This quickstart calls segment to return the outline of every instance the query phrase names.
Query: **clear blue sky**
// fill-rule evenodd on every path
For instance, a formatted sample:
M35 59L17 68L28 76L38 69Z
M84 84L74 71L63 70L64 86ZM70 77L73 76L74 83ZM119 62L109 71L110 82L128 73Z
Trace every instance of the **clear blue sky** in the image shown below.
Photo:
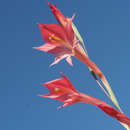
M65 108L58 111L56 108L63 103L49 99L39 97L38 94L44 94L49 93L47 89L40 86L43 83L60 77L59 72L62 72L69 77L74 86L80 91L105 101L110 104L111 103L100 89L90 74L86 66L74 58L73 57L74 68L71 67L64 61L50 68L49 66L55 56L32 49L33 46L38 46L44 43L42 40L41 35L36 23L57 23L50 10L45 0L34 0L30 1L24 0L11 0L9 1L1 1L0 5L0 77L0 128L2 130L71 130L96 130L94 129L103 130L120 130L124 129L116 120L106 115L97 108L88 104L76 104ZM130 62L130 1L128 0L76 0L49 0L54 4L62 11L64 15L71 17L75 12L76 14L74 21L86 42L87 49L90 57L98 66L106 76L120 102L120 104L126 115L130 116L130 68L129 70Z

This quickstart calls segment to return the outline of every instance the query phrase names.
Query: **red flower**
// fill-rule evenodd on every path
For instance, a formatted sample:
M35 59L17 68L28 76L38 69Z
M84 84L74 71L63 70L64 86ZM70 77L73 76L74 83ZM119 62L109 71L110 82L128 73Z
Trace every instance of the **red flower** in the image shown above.
M85 53L83 49L79 43L79 42L74 34L72 27L72 21L74 17L74 15L73 14L72 18L65 18L59 10L52 4L48 2L48 4L50 7L53 13L57 19L58 21L61 25L53 24L38 24L39 27L44 41L47 42L47 43L39 47L34 47L35 49L40 50L42 51L51 53L56 55L55 61L50 65L52 65L56 64L61 60L65 58L66 58L66 60L71 66L73 65L72 63L71 56L74 56L76 51L80 52L80 57L81 57L86 54ZM79 54L76 54L76 56L79 56Z
M73 18L67 21L66 28L63 27L59 25L55 24L38 24L39 27L44 41L47 43L39 47L34 47L35 49L54 54L56 54L56 56L55 60L51 65L57 64L58 62L64 58L66 58L67 62L71 65L72 65L71 56L74 56L89 66L92 70L100 75L101 72L100 71L94 63L86 56L84 51L83 50L79 45L79 43L76 39L74 35L74 33L71 25L72 21Z
M46 41L46 44L43 45L39 47L34 47L35 49L40 50L46 52L53 53L51 54L56 54L56 56L55 60L51 65L57 64L59 61L65 58L66 58L67 62L71 65L72 65L71 56L73 56L73 52L72 51L74 47L77 42L78 41L74 39L74 33L70 25L72 21L72 19L70 19L67 23L66 28L63 28L62 26L55 24L38 24L39 27L44 41Z
M47 43L39 47L34 47L35 49L40 50L42 51L51 53L56 55L55 61L50 65L52 65L56 64L61 60L65 58L66 58L67 61L71 66L72 64L71 56L75 56L78 59L84 63L89 67L101 78L103 75L101 71L99 69L86 55L84 50L81 46L79 42L74 34L72 27L72 21L74 17L74 16L71 18L65 18L63 14L52 4L48 2L48 4L50 7L53 13L57 19L58 21L61 25L53 24L38 24L39 27L44 41Z
M61 74L63 78L54 80L46 83L42 85L46 86L49 89L50 93L46 95L41 95L39 96L44 97L58 100L64 103L65 103L65 104L58 108L64 107L69 105L74 104L78 102L79 102L79 94L77 90L76 90L68 79L67 77L62 74Z
M124 113L119 112L112 107L106 103L100 100L95 98L79 92L77 91L69 80L65 75L61 74L63 78L58 79L48 82L42 85L45 86L49 89L50 93L46 95L41 95L39 96L44 97L58 100L64 103L65 104L59 107L59 108L74 104L80 102L84 103L88 103L96 106L106 113L107 114L112 117L117 119L118 121L127 125L130 126L130 118L129 118L123 114Z

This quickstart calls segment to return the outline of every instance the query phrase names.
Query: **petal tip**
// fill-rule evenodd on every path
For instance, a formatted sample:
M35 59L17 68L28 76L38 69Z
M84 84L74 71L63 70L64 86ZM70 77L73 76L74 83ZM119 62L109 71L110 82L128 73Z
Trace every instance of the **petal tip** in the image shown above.
M42 86L46 86L46 83L43 83Z
M44 27L44 24L37 23L37 26L40 28Z
M36 95L42 97L42 95L40 94Z
M60 74L63 78L66 77L61 71Z
M38 47L31 47L34 49L38 49Z

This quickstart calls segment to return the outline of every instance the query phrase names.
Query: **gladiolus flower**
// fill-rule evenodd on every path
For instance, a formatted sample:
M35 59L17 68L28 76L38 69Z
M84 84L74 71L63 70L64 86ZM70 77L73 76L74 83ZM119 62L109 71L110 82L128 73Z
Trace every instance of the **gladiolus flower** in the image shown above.
M52 65L56 64L61 60L65 58L66 58L66 61L71 65L72 65L71 56L73 56L73 49L76 44L77 44L77 40L74 39L74 34L72 29L71 26L68 25L71 24L71 19L67 24L67 28L63 28L62 26L55 24L38 24L39 27L44 41L46 41L46 44L43 45L39 47L34 47L35 49L40 50L46 52L48 52L56 55L55 61L50 65Z
M107 84L105 80L104 82L105 78L100 70L96 65L94 62L92 62L86 54L84 50L81 46L79 42L76 38L76 37L72 28L72 21L74 17L74 14L72 18L68 18L64 17L64 15L52 4L48 2L48 4L50 7L54 15L60 24L61 25L53 24L38 24L39 27L44 41L47 42L47 43L39 47L34 47L35 49L40 50L42 51L51 53L56 55L55 61L50 65L52 65L56 64L61 60L65 58L66 58L66 60L72 67L72 62L71 57L74 56L85 64L92 69L93 73L94 72L103 80L104 84L108 85Z
M81 102L84 103L88 103L98 107L99 108L108 115L116 119L120 122L124 124L129 126L130 128L130 118L129 118L123 114L124 113L119 112L112 107L106 103L100 100L95 98L79 92L77 91L69 80L65 75L61 74L63 78L58 79L54 80L51 81L44 84L42 85L45 86L49 89L50 93L46 95L38 95L42 97L54 99L60 101L64 103L65 104L59 107L59 108L67 106Z
M79 42L74 34L74 32L72 28L72 21L74 17L74 14L72 18L65 18L61 12L52 4L48 2L48 4L50 7L53 13L57 19L58 21L61 25L53 24L38 24L39 27L44 41L47 43L39 47L34 47L35 49L40 50L42 51L51 53L56 55L55 61L50 65L52 65L56 64L61 60L65 58L66 58L67 61L71 66L72 64L71 56L75 56L78 59L84 63L89 67L100 77L102 77L102 74L98 67L87 57L84 50L79 43Z
M71 56L74 56L86 64L95 72L101 76L100 74L102 74L98 68L86 55L84 51L81 47L78 46L79 44L78 40L75 39L74 33L71 25L73 17L67 22L66 28L63 28L62 26L55 24L38 24L39 27L44 41L47 43L39 47L33 47L36 49L41 51L48 52L54 54L56 54L56 56L55 60L51 65L57 64L61 59L66 58L67 62L71 65L72 65Z

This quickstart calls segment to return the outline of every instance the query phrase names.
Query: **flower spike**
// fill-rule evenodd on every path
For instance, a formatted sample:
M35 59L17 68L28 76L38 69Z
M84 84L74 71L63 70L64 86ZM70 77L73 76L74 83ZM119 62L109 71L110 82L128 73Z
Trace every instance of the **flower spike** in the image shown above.
M49 89L50 93L46 95L39 95L42 97L54 99L60 101L64 103L65 104L57 108L61 108L74 104L79 103L79 102L91 104L98 107L99 108L108 115L118 120L122 124L127 126L130 127L130 118L129 118L122 113L117 111L113 107L102 101L93 97L87 95L79 92L77 91L67 77L61 73L62 78L61 78L47 82L48 83L43 84L43 86L45 86Z
M98 84L106 94L116 107L122 112L122 111L114 94L106 78L99 68L96 65L88 56L88 54L84 44L84 42L77 29L75 25L72 23L73 17L71 18L65 17L54 5L49 2L48 3L48 4L51 9L53 13L60 25L54 24L38 24L39 27L44 41L46 42L45 44L40 46L41 47L32 47L35 49L53 54L57 55L54 61L50 66L51 66L60 62L60 60L64 59L72 66L73 66L71 57L74 56L82 62L87 65L91 73ZM102 87L96 75L100 78L102 82L105 87L105 89ZM82 44L82 47L79 42L79 40ZM126 129L128 130L128 129L130 130L130 128ZM78 37L78 41L77 39Z
M89 69L94 78L95 78L96 75L94 74L97 74L101 80L105 87L107 91L108 92L105 92L109 98L118 109L122 112L122 111L116 98L111 88L111 87L108 82L105 76L104 75L96 65L97 64L95 64L89 59L87 51L85 47L84 42L77 29L75 25L72 22L72 27L76 36L79 39L83 46L83 49L80 44L77 45L77 49L79 53L80 51L80 54L74 56L88 66ZM61 25L61 26L65 27L68 19L63 16L63 15L53 4L49 3L48 4L50 7L52 11L52 13L53 13L57 20ZM97 78L95 79L96 81L99 85L100 87L101 85ZM104 92L104 89L105 88L101 87L103 90Z

